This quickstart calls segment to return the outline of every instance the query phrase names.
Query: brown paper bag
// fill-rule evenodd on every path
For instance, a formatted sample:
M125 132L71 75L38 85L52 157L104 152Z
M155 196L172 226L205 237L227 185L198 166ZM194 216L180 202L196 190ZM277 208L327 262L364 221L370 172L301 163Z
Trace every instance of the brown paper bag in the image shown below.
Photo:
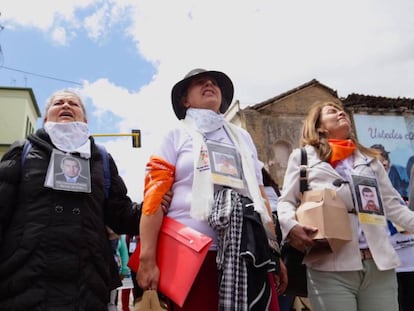
M145 290L141 300L135 304L134 309L134 311L165 311L168 309L164 306L161 306L161 304L158 297L157 291L153 290Z
M320 190L313 190L305 191L303 195L301 204L297 209L296 216L299 223L303 225L313 226L318 228L317 233L313 236L313 240L317 241L315 249L310 251L326 250L334 252L341 248L346 243L352 240L352 233L347 208L334 189L322 189Z

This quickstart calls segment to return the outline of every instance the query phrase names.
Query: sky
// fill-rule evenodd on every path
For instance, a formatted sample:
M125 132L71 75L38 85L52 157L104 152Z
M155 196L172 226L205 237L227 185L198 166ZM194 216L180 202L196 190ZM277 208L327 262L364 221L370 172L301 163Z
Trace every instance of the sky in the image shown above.
M128 134L133 129L141 129L142 148L132 148L131 137L113 136L96 138L97 142L104 144L116 161L120 172L127 185L129 194L133 200L140 201L143 195L145 164L156 147L157 138L177 123L171 106L170 93L174 84L195 68L223 71L231 78L235 86L234 101L238 100L242 108L259 103L315 79L338 92L341 98L353 93L378 96L414 98L414 2L410 0L313 0L253 0L163 0L39 0L35 1L1 0L0 8L0 86L25 87L32 88L42 114L47 99L53 92L67 88L76 90L86 103L91 134Z

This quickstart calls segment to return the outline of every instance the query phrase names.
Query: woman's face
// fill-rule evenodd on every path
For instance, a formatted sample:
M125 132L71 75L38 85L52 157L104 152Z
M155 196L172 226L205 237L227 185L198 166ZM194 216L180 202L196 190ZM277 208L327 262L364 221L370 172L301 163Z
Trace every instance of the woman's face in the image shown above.
M319 125L318 132L323 133L326 138L331 139L346 139L350 138L351 130L351 123L348 115L343 110L338 108L334 106L327 105L322 108L319 120Z
M389 160L388 160L384 157L381 155L379 158L379 159L383 166L386 171L388 172L390 168L390 164Z
M81 102L79 98L73 94L69 93L60 93L53 97L53 100L49 109L48 109L45 121L58 122L74 122L78 121L82 122L86 122L86 118L83 111Z
M190 83L187 89L187 95L183 104L187 108L193 108L210 109L218 113L222 102L222 97L221 90L218 85L215 79L207 75L203 75L194 78Z

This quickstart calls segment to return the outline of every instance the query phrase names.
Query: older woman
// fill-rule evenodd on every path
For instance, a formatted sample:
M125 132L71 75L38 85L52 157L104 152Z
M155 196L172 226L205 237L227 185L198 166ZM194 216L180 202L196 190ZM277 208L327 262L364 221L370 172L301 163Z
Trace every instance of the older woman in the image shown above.
M140 214L139 205L128 198L126 187L111 156L105 152L106 160L89 134L85 108L80 96L68 89L53 94L47 104L44 119L44 126L28 137L31 147L27 154L23 154L23 144L16 141L0 161L0 310L97 310L106 311L110 290L121 285L108 239L106 224L118 233L137 234ZM59 159L68 154L84 167L83 174L88 177L87 181L79 185L56 180L54 173L61 168ZM107 190L105 184L104 167L107 163L110 182Z
M228 268L222 255L217 258L222 268L220 282L216 262L217 248L222 253L223 236L218 236L214 221L218 209L230 208L233 225L241 230L242 218L250 210L251 214L257 215L262 231L265 226L269 237L275 239L274 227L270 217L270 209L263 185L261 172L262 164L258 159L256 149L250 136L246 131L225 121L223 114L228 108L233 96L233 84L227 75L221 72L196 69L188 73L183 80L179 81L172 89L172 103L174 111L181 124L167 133L159 150L155 152L147 166L152 168L147 171L145 200L148 204L147 200L152 188L147 182L153 181L165 191L171 187L174 193L168 215L186 225L213 238L214 242L182 308L175 306L173 310L218 310L220 304L220 310L245 310L249 304L256 310L267 310L270 296L267 272L263 275L257 271L257 280L265 291L260 296L252 296L258 288L249 285L248 292L239 287L246 283L238 282L231 289L226 281L228 276L234 274L234 270ZM141 242L140 266L137 275L140 286L145 289L157 289L160 274L156 261L157 240L163 216L162 211L156 206L144 205L143 214L140 226ZM168 171L163 182L158 182L154 173L156 165ZM220 169L221 160L225 158L235 168L230 172ZM233 263L240 264L241 270L245 267L238 253ZM236 243L241 239L238 235L231 240L226 240L225 243ZM258 241L258 245L263 246L269 244L266 238ZM280 286L283 291L286 281L284 272ZM228 300L219 295L218 283L222 293L226 292ZM241 202L250 202L246 208ZM232 202L229 207L224 202Z
M311 107L303 127L301 145L306 149L308 160L308 183L311 190L328 188L335 189L338 195L346 205L353 235L352 240L334 252L325 252L319 255L305 256L304 261L308 268L308 293L314 311L337 311L398 310L396 273L395 269L399 263L398 257L389 241L385 216L395 223L411 231L414 229L414 213L403 206L391 183L383 166L376 157L377 153L371 149L364 147L357 142L353 133L350 119L339 102L320 102ZM299 250L309 252L314 244L312 237L317 228L302 225L296 221L295 216L297 205L300 200L299 183L300 149L295 149L290 156L284 182L283 192L278 205L279 218L284 238ZM365 184L375 190L382 210L375 212L362 211L361 195L356 189L362 188Z

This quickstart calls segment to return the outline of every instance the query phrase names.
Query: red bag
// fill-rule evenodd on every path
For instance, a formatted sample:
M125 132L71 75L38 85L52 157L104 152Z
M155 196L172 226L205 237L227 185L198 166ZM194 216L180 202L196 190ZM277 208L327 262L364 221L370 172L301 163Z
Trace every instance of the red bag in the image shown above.
M182 307L200 268L206 256L212 242L212 238L184 225L177 221L169 217L164 217L158 240L157 257L157 263L160 270L160 278L158 286L158 290L177 304ZM140 248L138 243L135 251L130 257L128 265L135 273L138 269Z
M280 311L277 288L275 280L275 275L274 277L273 272L269 272L269 282L271 290L271 300L269 306L269 311Z

